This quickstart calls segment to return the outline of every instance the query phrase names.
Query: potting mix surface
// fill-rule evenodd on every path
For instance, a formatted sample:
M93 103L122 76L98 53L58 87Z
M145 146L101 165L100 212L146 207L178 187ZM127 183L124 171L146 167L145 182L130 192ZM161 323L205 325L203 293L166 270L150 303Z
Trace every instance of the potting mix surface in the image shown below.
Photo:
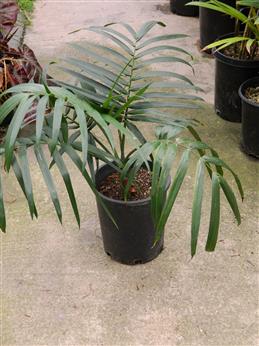
M132 201L144 199L150 197L151 185L151 173L142 167L138 172L129 190L128 196L127 200ZM102 194L112 199L120 200L124 200L124 190L127 184L127 179L121 181L119 173L115 172L108 176L102 183L99 190Z
M233 44L231 45L222 50L224 55L225 55L231 58L236 59L240 59L241 42L237 42L239 43ZM256 51L253 52L253 59L255 60L259 60L259 48L256 48ZM246 51L242 54L245 54L245 59L249 60L250 59L251 59L249 55L245 53L247 52Z
M259 105L259 87L250 87L246 89L245 96L250 100L253 102L258 103Z

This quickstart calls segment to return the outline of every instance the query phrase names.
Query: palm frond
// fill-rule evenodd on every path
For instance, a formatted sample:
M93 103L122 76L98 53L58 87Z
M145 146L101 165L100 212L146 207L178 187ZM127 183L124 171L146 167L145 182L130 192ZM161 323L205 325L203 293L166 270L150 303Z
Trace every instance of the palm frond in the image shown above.
M205 143L195 139L196 134L190 131L194 139L182 135L183 131L190 130L190 124L172 124L158 127L156 133L157 139L152 142L147 142L132 154L124 168L122 174L122 178L129 177L128 186L132 183L135 175L139 168L144 165L150 169L152 173L151 204L151 210L156 230L156 234L155 243L159 240L164 231L165 226L173 207L187 172L191 153L196 158L195 152L199 154L194 185L194 191L192 211L191 236L191 255L195 256L200 227L204 185L206 170L211 181L212 191L210 220L206 250L212 252L215 248L218 236L220 216L220 188L223 191L236 219L239 225L241 221L240 214L236 198L234 193L224 177L224 170L230 171L234 178L242 199L243 197L243 191L239 180L236 175L228 165L218 157L217 153ZM168 185L171 167L178 165L170 187ZM183 152L179 162L177 152ZM124 192L128 193L129 187ZM152 160L151 168L149 163Z
M186 38L188 35L180 34L168 34L156 36L146 39L146 35L156 26L166 27L164 23L155 21L151 21L146 23L137 31L127 24L123 23L112 23L102 27L91 27L89 30L101 35L110 40L112 45L109 52L106 45L90 43L72 45L84 55L83 59L70 58L65 60L72 68L62 67L63 70L81 82L94 88L91 92L82 85L80 88L70 85L70 90L96 104L100 107L103 103L104 108L110 107L109 114L115 116L118 111L118 103L121 102L124 106L122 122L132 110L137 110L145 108L151 109L162 108L196 108L198 105L192 102L200 99L179 92L179 82L176 83L177 80L183 82L184 86L188 88L188 85L195 89L191 80L182 74L177 73L172 71L173 63L182 64L192 68L191 63L186 58L187 55L191 60L191 54L185 50L175 45L165 44L160 43L164 41L169 42L173 40ZM147 86L148 87L142 95L143 100L151 96L148 89L152 87L153 97L160 98L161 101L145 103L139 102L139 99L131 99L134 93ZM170 67L170 71L165 70L159 71L151 69L155 66L165 64ZM166 100L171 93L174 99L184 99L185 103L173 102L166 102ZM128 35L120 31L120 26L128 31ZM147 79L147 83L142 85L138 84L142 81ZM168 90L162 90L163 83L167 83L165 86ZM64 86L69 89L69 82ZM104 101L104 97L108 98L109 102ZM173 80L168 83L168 78ZM108 53L104 55L104 50ZM177 91L172 91L174 87ZM159 52L159 56L155 55ZM156 96L153 92L157 92Z

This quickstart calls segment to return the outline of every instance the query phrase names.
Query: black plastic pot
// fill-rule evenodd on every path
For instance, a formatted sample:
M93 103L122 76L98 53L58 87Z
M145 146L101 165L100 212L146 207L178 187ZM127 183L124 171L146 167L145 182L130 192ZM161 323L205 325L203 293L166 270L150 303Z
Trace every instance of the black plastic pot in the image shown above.
M219 12L200 7L200 13L199 17L200 25L200 47L203 48L209 44L213 43L217 38L226 34L233 32L235 27L235 20L230 17ZM222 0L226 4L235 7L235 0Z
M199 15L199 7L195 6L186 6L184 5L191 1L189 0L170 0L170 7L172 12L179 15L193 17L198 17Z
M246 89L250 87L259 87L259 76L248 80L241 85L239 89L239 93L242 103L242 121L241 140L241 144L245 152L248 154L259 158L259 104L252 101L246 98L245 93Z
M215 84L215 110L218 115L222 118L229 121L234 122L241 122L241 102L240 98L238 94L238 90L241 84L248 79L259 75L259 60L244 60L234 59L225 55L219 51L214 51L214 55L216 59Z
M105 196L100 193L100 197L110 212L117 224L118 228L114 224L98 199L97 200L97 204L103 240L104 250L114 260L118 262L130 265L146 263L154 259L160 254L163 248L164 236L162 236L159 242L154 247L155 231L154 224L152 220L150 206L150 198L137 201L130 201L126 202L112 199ZM109 175L114 172L113 168L107 165L103 165L96 173L96 186L98 188L103 180Z

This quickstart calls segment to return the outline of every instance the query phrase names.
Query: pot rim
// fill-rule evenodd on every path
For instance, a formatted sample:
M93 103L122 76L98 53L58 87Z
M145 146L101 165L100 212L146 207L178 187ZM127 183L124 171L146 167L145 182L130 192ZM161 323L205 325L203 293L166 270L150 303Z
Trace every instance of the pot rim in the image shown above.
M150 196L144 199L129 201L120 200L114 199L111 198L106 196L99 191L97 190L98 195L103 199L111 203L122 205L137 206L139 206L150 203L151 202L151 198ZM105 163L103 165L99 167L95 174L102 168L106 166L111 167L106 163ZM171 177L169 176L168 180L168 184L167 189L168 189L171 183Z
M259 85L259 76L255 77L253 77L247 80L240 85L238 92L241 99L243 101L255 107L258 107L259 109L259 103L254 102L249 99L245 96L243 92L250 86L249 84L255 80L256 81L257 79L258 83L258 87Z
M103 199L109 201L111 203L123 205L128 205L130 206L139 205L137 206L142 205L149 203L151 200L151 198L149 197L144 199L131 201L118 200L114 199L111 198L106 196L99 191L97 191L99 196Z

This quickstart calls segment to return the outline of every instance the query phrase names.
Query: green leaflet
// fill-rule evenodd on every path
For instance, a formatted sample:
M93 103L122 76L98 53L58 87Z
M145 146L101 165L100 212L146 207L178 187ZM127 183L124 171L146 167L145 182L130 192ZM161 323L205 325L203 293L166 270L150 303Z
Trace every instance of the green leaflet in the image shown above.
M132 55L132 50L122 41L118 38L112 34L106 31L104 31L99 27L92 27L87 30L91 31L96 32L111 40L114 43L124 50L127 54Z
M174 51L182 53L189 56L190 57L192 57L192 55L187 51L179 47L167 45L159 45L161 46L156 46L151 48L145 49L147 50L142 51L136 55L136 58L139 59L143 57L149 56L151 54L162 51L163 52L170 50L168 51Z
M47 107L48 105L49 99L48 95L43 96L38 102L36 113L36 135L37 143L39 144L41 139L44 122L47 111Z
M140 41L154 26L159 25L163 27L167 26L162 22L158 21L150 21L145 23L144 23L140 29L137 33L137 41Z
M63 99L57 99L55 103L53 115L52 134L52 138L50 147L51 151L51 153L53 153L56 147L61 126L62 118L64 110L64 105L65 103Z
M180 58L173 56L163 56L161 57L156 57L145 60L138 64L137 65L135 69L138 70L146 66L148 67L153 64L162 63L167 63L172 62L181 63L186 65L192 68L193 71L192 65L187 61L181 58Z
M76 199L71 180L69 173L66 167L63 159L59 152L56 149L53 154L53 158L55 161L62 177L67 190L68 195L70 200L73 211L79 227L80 227L80 217L77 204Z
M135 40L137 37L136 32L128 23L122 22L116 22L112 23L109 23L104 26L106 27L118 24L119 25L123 26L132 36Z
M13 157L12 164L12 168L15 174L17 180L26 198L27 198L26 191L25 192L25 187L21 169L19 164L17 160L15 154ZM37 209L36 208L35 203L33 207L34 211L33 212L36 218L38 217ZM29 201L27 199L27 201L29 205Z
M74 77L78 80L87 85L88 85L98 91L100 94L105 95L110 92L108 91L110 90L109 86L104 83L99 82L80 73L68 68L62 67L60 67L61 70L68 73L69 74ZM75 87L75 85L70 84L58 81L60 82L57 82L61 85ZM115 91L113 92L118 95L119 95L119 93ZM111 82L110 85L111 87Z
M44 85L39 84L35 83L26 83L24 84L19 84L8 89L4 92L1 95L1 97L7 94L14 93L19 93L19 94L23 93L27 93L36 95L41 95L45 94L46 91Z
M207 239L206 247L206 251L214 251L217 242L220 219L220 179L217 174L213 173L212 178L212 190L211 207L210 220L209 231Z
M41 171L47 187L49 192L56 212L59 219L60 223L62 223L62 213L60 204L58 196L48 165L44 154L42 149L40 145L35 144L34 147L34 151Z
M190 150L186 150L183 154L181 159L176 173L174 177L170 188L168 192L168 194L162 213L161 213L157 228L157 232L156 241L159 239L164 229L166 223L173 207L179 191L184 180L188 167L189 158L190 154Z
M4 121L7 116L14 110L23 99L26 96L22 94L16 94L7 99L0 107L0 124Z
M32 220L35 213L35 204L33 194L32 184L29 167L29 163L27 155L27 148L24 146L20 146L18 150L18 156L20 163L21 170L24 187L24 190L26 198L28 202L30 213ZM36 218L37 216L37 211L36 213Z
M125 35L118 31L107 26L107 25L105 26L99 26L94 27L94 26L89 28L90 31L99 31L103 33L110 33L114 40L115 38L117 41L119 37L119 39L122 44L121 46L121 47L125 47L122 45L126 44L123 42L127 42L131 48L132 45L134 45L134 42L129 38ZM122 38L122 42L121 40ZM116 40L115 42L117 42Z
M223 161L217 157L211 157L205 156L204 158L206 161L207 162L211 163L217 166L221 166L225 168L230 171L234 178L239 191L240 195L243 201L244 197L244 193L241 182L240 181L236 173Z
M76 104L75 109L77 115L80 128L82 144L83 159L82 162L83 166L82 169L84 169L86 165L88 153L88 131L87 127L86 118L84 111L77 105Z
M138 73L138 76L133 79L135 81L142 80L148 78L152 78L157 77L161 78L162 77L166 77L166 78L170 77L178 79L190 84L191 85L193 85L192 81L188 78L183 75L174 72L168 71L150 71L146 72Z
M227 182L223 177L219 175L219 179L220 185L225 195L232 210L238 223L238 226L241 222L241 218L236 198L232 190Z
M81 172L84 178L94 193L97 199L99 200L103 207L106 211L110 218L116 226L118 226L117 225L113 217L103 202L98 193L98 191L97 191L93 181L86 170L87 169L82 170L82 161L76 152L70 145L65 144L61 146L63 149L71 159L76 166Z
M191 254L192 258L195 255L196 251L198 237L200 225L201 213L202 201L203 195L204 175L205 171L205 167L204 163L203 158L200 158L197 168L196 173L194 189L194 193L192 211L192 216L191 237Z
M105 65L109 65L113 67L114 68L116 72L121 70L122 69L122 65L110 59L105 56L104 55L92 50L85 46L84 46L74 43L69 44L74 48L85 54L87 56L89 56L100 62L104 63Z
M36 97L36 96L23 95L19 105L18 106L11 122L8 128L7 135L6 133L5 148L5 166L8 172L9 170L11 165L15 143L26 113L30 110L33 103Z
M164 41L175 40L175 39L186 38L188 37L188 35L182 34L170 34L168 35L162 35L154 37L151 38L147 40L140 44L137 48L137 50L139 50L153 43Z

